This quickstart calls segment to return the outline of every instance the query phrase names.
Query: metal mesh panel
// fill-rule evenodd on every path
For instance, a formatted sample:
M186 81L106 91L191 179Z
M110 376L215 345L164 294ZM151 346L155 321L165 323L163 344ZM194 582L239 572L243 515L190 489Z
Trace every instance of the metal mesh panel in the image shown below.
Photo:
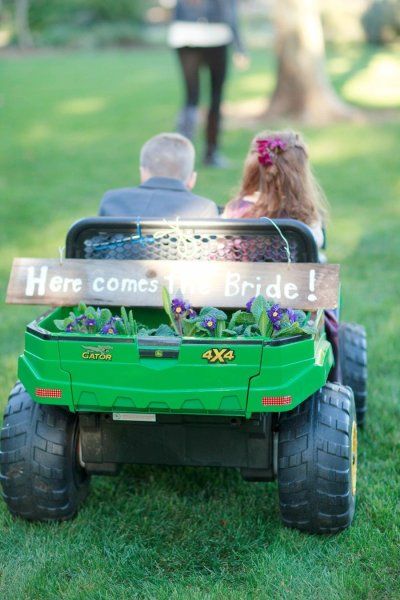
M90 259L114 259L121 260L125 259L172 260L203 260L253 262L287 262L287 256L283 241L278 233L269 235L253 234L246 235L197 233L188 234L183 237L178 237L173 234L166 234L159 238L147 234L138 238L134 235L127 235L123 233L96 235L84 240L83 247L83 258ZM297 262L299 258L299 244L292 238L289 245L292 261Z
M288 242L292 262L317 262L318 253L311 230L303 224L289 219L276 220L274 225L270 223L262 223L258 220L191 220L168 223L160 220L149 220L138 223L126 218L116 219L93 218L80 221L73 226L68 233L66 254L68 258L130 260L202 260L252 262L286 262L288 258L284 241L275 227L276 223Z

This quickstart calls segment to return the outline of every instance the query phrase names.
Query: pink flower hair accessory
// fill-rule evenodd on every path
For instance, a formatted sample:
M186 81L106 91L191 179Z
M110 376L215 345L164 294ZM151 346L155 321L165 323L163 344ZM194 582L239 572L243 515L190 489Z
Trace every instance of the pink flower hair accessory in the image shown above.
M287 144L282 139L278 137L274 138L270 137L271 138L262 138L256 140L256 149L258 156L258 161L260 165L265 166L270 166L274 164L274 160L277 155L283 152L287 149Z

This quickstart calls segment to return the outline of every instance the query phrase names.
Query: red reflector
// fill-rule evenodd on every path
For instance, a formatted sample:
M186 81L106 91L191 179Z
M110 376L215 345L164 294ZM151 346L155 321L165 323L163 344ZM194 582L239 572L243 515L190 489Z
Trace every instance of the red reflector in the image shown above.
M276 397L263 397L262 400L262 405L265 406L278 406L287 405L291 404L292 400L292 396L280 396Z
M36 388L35 393L36 397L49 398L61 398L62 396L62 390L60 389L39 388L38 388Z

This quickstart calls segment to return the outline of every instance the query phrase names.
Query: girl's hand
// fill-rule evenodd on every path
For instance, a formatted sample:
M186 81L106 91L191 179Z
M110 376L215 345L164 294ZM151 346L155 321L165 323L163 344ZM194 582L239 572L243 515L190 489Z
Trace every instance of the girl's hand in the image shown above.
M250 66L250 59L248 55L243 53L237 52L236 51L233 55L233 61L236 68L243 71L248 70Z

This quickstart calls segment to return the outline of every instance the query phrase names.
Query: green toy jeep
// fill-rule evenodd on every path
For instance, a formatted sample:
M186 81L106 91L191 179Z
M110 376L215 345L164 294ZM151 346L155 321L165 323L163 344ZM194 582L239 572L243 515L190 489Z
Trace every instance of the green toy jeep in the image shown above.
M91 474L115 474L125 463L236 468L247 481L278 481L280 509L284 525L313 533L336 533L351 525L355 507L357 464L357 424L364 425L366 405L366 337L362 326L342 323L339 327L337 349L326 331L326 317L323 309L312 312L313 332L276 337L266 336L207 337L147 335L82 335L59 331L54 323L68 315L72 307L61 306L26 326L25 349L18 362L19 381L10 394L1 434L1 477L3 496L12 514L31 520L65 520L74 516L88 492ZM80 221L67 233L66 259L157 261L198 261L202 265L218 262L245 263L250 270L272 262L318 263L318 252L310 228L289 218L267 223L259 220L224 221L220 220L179 221L179 228L166 229L166 222L97 218ZM161 306L134 306L135 319L151 327L160 322Z

